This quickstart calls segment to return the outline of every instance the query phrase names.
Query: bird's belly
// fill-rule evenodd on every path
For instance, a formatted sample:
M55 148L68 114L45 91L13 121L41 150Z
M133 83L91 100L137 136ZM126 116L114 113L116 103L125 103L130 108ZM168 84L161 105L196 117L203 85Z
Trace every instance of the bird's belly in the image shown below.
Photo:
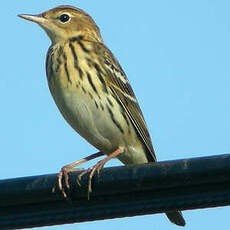
M119 155L118 159L125 164L145 163L147 160L145 153L145 149L127 115L122 109L117 101L113 98L111 94L103 92L98 92L98 96L93 92L91 88L86 85L82 85L78 87L75 85L68 85L60 84L60 82L53 79L52 83L49 85L51 93L58 108L65 119L75 131L76 131L85 139L96 148L106 154L110 154L119 147L123 147L126 151Z
M108 154L113 151L120 146L125 145L124 140L123 134L121 130L125 130L125 124L119 124L124 127L119 129L116 125L114 125L109 112L108 106L103 97L99 98L92 98L82 91L74 89L68 88L63 89L56 86L52 94L56 104L62 114L66 120L71 126L75 130L84 138L90 143L98 149Z

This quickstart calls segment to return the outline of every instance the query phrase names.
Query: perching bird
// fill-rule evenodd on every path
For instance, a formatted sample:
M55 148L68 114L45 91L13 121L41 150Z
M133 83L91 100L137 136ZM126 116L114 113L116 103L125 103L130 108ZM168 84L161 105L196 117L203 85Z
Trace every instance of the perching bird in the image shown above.
M150 162L155 162L156 158L149 133L144 118L133 91L125 74L120 65L112 53L105 45L102 39L99 29L91 17L81 9L70 6L60 6L38 15L19 15L20 17L37 23L43 28L50 38L52 42L47 54L46 67L47 78L50 90L56 104L61 113L66 120L79 134L100 151L90 156L63 167L58 176L58 185L64 196L66 195L61 182L63 176L68 187L68 172L72 171L74 167L82 163L100 156L105 155L106 157L88 170L89 174L89 193L91 190L91 179L95 172L100 170L111 158L117 157L120 161L126 165ZM173 211L165 213L171 222L181 226L185 226L185 221L180 211Z

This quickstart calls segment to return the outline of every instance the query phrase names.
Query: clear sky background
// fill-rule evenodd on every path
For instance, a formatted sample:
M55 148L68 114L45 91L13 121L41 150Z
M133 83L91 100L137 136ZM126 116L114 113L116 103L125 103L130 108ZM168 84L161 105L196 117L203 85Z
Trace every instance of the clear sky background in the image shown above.
M15 16L20 13L26 13L37 14L61 4L73 5L83 9L91 15L99 26L106 45L110 48L117 58L128 76L142 109L150 131L158 159L165 160L207 156L226 153L230 153L230 143L229 139L230 123L230 0L195 0L191 1L177 0L146 1L126 0L109 1L105 0L96 1L90 0L66 1L55 0L39 1L22 0L18 1L7 0L1 3L1 17L0 24L1 28L0 83L1 112L0 125L1 129L0 134L1 150L0 173L1 179L53 173L57 173L62 166L95 152L94 148L84 140L64 121L52 99L47 85L45 71L45 58L50 42L47 36L37 25L21 19ZM171 224L163 214L145 216L49 227L44 227L43 230L62 229L95 230L138 229L171 230L180 228ZM183 229L229 229L229 207L224 207L183 212L188 225ZM118 161L114 160L106 166L121 165Z

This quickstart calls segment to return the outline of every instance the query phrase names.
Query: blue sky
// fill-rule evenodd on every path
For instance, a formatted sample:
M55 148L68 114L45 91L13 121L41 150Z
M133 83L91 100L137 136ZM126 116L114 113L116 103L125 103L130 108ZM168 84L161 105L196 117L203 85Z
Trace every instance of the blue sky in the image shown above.
M83 9L91 15L99 26L106 45L110 48L120 62L128 77L139 101L149 128L158 159L163 160L178 159L229 153L230 149L229 135L230 127L230 69L229 65L230 55L230 0L201 0L186 1L182 0L142 1L121 0L111 1L104 0L98 1L81 0L75 1L28 1L24 0L16 1L9 0L2 2L1 33L1 53L0 84L1 110L0 128L1 150L0 175L1 179L52 173L58 172L62 166L95 152L97 151L73 131L60 115L52 99L48 89L45 73L45 58L50 42L45 33L36 25L15 17L20 13L26 13L37 14L61 4L73 5ZM134 230L144 228L171 230L180 228L169 223L164 215L150 215L146 216L42 228L47 230L58 229L78 230L99 229L130 229ZM224 229L229 228L229 207L187 211L183 212L187 222L186 230L206 228L210 230L219 228ZM106 166L121 165L115 159Z

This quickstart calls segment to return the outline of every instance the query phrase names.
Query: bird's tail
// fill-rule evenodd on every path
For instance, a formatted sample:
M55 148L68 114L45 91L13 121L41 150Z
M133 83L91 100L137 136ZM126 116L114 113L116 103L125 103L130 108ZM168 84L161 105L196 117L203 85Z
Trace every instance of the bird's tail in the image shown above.
M185 226L186 223L184 219L181 211L169 211L171 212L166 212L166 214L169 220L173 223L179 226Z

